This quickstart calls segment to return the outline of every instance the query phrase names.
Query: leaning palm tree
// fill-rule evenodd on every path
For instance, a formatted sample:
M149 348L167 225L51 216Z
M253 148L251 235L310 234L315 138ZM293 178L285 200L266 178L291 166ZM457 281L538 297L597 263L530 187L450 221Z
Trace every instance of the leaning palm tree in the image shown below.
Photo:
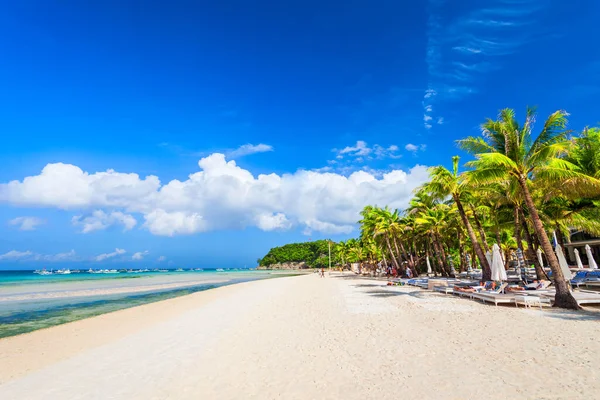
M576 165L559 158L568 151L571 143L567 139L567 113L563 111L556 111L546 120L541 131L535 140L532 134L535 116L534 110L528 107L525 123L520 127L513 110L505 109L501 111L497 120L488 119L482 126L483 137L471 137L458 141L459 146L475 155L476 160L466 164L474 169L468 173L469 180L477 184L483 184L514 179L519 185L536 234L552 271L556 288L555 307L574 309L580 308L570 291L539 214L530 191L531 181L559 184L566 188L575 188L581 185L586 186L594 185L579 171Z
M465 185L458 172L459 157L455 155L452 159L453 163L453 170L452 172L442 166L434 167L430 169L430 173L431 181L427 184L427 188L433 193L442 197L451 196L455 202L458 212L465 227L474 250L482 267L482 275L484 280L491 280L491 269L483 250L476 237L475 232L464 209L461 198L465 189Z

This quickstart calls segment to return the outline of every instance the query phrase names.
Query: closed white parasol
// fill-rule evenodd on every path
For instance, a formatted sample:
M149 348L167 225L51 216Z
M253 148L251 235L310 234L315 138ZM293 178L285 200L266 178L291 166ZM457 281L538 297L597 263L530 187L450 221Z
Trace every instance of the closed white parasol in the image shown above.
M595 261L592 254L591 249L589 245L586 245L585 247L587 258L588 256L588 264L589 268L596 269L598 269L598 266Z
M561 269L566 280L569 281L572 279L572 275L565 257L561 246L557 244L555 248L555 250L559 263Z
M507 281L507 276L506 272L502 258L499 246L496 244L494 244L492 249L491 272L491 279L494 281Z

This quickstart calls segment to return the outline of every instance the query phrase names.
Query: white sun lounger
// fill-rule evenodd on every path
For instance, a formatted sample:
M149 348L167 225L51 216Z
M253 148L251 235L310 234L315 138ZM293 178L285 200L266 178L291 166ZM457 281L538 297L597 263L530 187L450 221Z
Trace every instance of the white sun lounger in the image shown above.
M446 294L450 294L454 293L453 287L449 286L436 286L435 288L434 286L434 291Z
M600 304L600 294L591 293L587 292L579 292L575 291L571 293L579 305L589 305ZM551 293L542 293L541 295L547 298L549 298L553 303L554 299L555 293L549 292Z
M484 302L488 302L493 303L497 306L499 304L515 304L515 294L487 293L474 293L472 297L474 299L478 299Z

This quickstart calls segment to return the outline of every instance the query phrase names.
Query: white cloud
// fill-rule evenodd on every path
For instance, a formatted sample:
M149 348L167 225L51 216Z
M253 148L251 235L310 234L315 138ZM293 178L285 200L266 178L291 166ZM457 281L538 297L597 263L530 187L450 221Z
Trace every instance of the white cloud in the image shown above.
M249 144L245 144L234 150L228 153L229 158L233 159L252 154L266 152L270 152L274 150L272 146L264 144L259 144L255 145Z
M241 229L251 226L266 230L297 227L330 232L335 229L346 231L360 218L359 211L367 204L388 205L393 208L402 208L406 206L413 190L428 179L427 167L418 165L409 170L392 170L382 174L360 171L345 175L337 173L300 170L293 173L278 175L274 173L255 175L237 165L235 161L227 161L223 154L216 153L199 160L200 170L189 175L185 181L173 180L161 186L157 177L140 178L137 174L128 174L111 171L96 173L88 173L73 165L61 164L48 164L39 175L0 185L0 202L23 206L41 206L63 208L75 208L85 211L97 209L121 209L122 215L139 214L145 221L142 226L154 234L169 236L224 229ZM105 213L89 221L88 231L98 225L103 227L114 211ZM397 151L397 146L387 147L388 155ZM85 229L85 217L78 220ZM122 219L116 218L117 223L124 224Z
M423 116L423 120L426 122L429 121L433 119L432 117L426 114Z
M173 236L176 234L189 234L206 231L208 227L201 215L195 212L176 211L168 212L163 209L156 209L145 215L146 221L144 225L152 234L167 236Z
M68 261L76 261L81 259L76 255L75 249L73 249L68 252L46 255L41 255L37 254L32 258L37 261L59 262Z
M108 213L101 210L96 210L87 216L74 216L71 221L74 226L81 226L81 233L87 233L98 230L103 230L113 225L118 224L123 225L124 231L131 230L137 224L137 220L131 215L123 213L119 211L115 211Z
M424 151L426 150L426 146L425 144L417 145L409 143L405 147L406 150L411 152L415 153L419 151Z
M2 201L21 206L48 206L69 209L94 206L126 207L133 202L139 203L149 201L151 196L155 195L160 186L160 180L154 176L149 176L141 180L137 174L129 174L119 173L112 170L90 174L71 164L55 163L46 165L39 175L27 177L21 181L12 181L6 184L0 184L0 201Z
M433 89L430 88L425 91L424 98L427 99L433 97L437 95L437 91Z
M442 125L444 123L444 119L443 117L439 117L437 120L437 124Z
M360 163L365 162L365 160L393 158L399 158L400 156L395 154L399 147L393 144L386 148L378 144L373 145L373 147L369 147L365 141L358 140L355 146L347 146L341 150L335 149L331 150L337 153L336 158L338 160L342 160L345 155L348 156L353 157L353 161ZM332 164L336 160L330 160L329 163Z
M126 253L127 252L123 249L116 248L114 252L101 254L95 257L95 261L103 261L107 259L112 258L118 255L121 255Z
M425 105L424 110L425 112L429 113L433 111L433 106L431 105Z
M468 47L462 46L456 46L452 48L460 52L471 54L478 54L482 52L482 50L481 49Z
M32 256L34 254L30 251L20 251L12 250L0 255L0 260L16 260L28 258Z
M372 150L368 147L366 142L361 140L360 140L358 141L357 141L355 146L348 146L343 149L339 151L339 155L348 154L352 156L358 157L361 156L366 156L370 154Z
M258 228L264 231L281 230L285 230L291 228L291 223L283 213L279 213L273 214L262 214L258 216L256 220L256 224Z
M145 255L149 254L149 251L147 250L142 252L137 252L132 255L132 260L138 261L143 259Z
M165 256L161 256L157 258L157 262L162 262L166 260L166 257Z
M26 217L18 217L13 219L8 222L11 225L19 225L19 230L26 231L31 231L36 229L36 227L45 223L45 221L39 218L35 217L30 217L24 216Z

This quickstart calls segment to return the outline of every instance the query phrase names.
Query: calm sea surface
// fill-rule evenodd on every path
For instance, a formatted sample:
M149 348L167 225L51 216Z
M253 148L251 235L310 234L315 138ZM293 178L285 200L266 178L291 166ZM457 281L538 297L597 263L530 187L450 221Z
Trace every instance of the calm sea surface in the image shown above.
M130 307L175 297L230 284L290 275L265 271L243 270L234 270L176 271L170 270L166 272L150 271L146 272L92 273L85 272L66 274L39 275L31 271L0 271L0 338L23 333Z

